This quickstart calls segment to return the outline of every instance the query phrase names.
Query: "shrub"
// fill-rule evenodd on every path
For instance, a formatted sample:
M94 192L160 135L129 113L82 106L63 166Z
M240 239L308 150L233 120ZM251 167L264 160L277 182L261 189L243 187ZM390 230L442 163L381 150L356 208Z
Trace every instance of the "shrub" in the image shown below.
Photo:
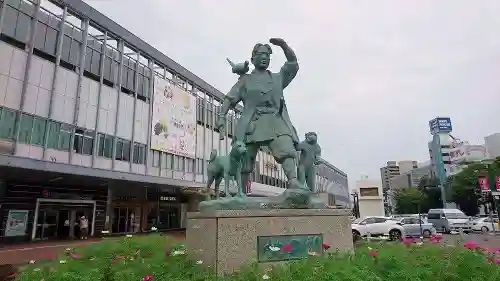
M128 238L100 243L77 251L69 250L54 261L40 264L30 264L22 269L17 279L24 281L140 281L231 280L250 281L264 280L277 281L282 280L347 281L396 280L455 281L470 280L481 281L500 280L500 260L499 251L482 249L472 242L461 245L443 245L434 240L424 244L409 240L405 240L401 243L394 242L366 243L360 245L354 253L330 253L324 257L313 256L303 260L292 262L265 272L259 270L256 265L243 268L241 272L217 279L210 269L196 261L190 261L186 259L183 245L176 245L163 236L151 235L137 238Z

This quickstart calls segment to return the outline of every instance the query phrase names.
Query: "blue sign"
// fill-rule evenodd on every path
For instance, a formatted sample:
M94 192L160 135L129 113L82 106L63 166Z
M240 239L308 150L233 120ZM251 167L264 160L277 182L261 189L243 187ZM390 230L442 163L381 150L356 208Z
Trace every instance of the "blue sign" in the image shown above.
M448 133L452 132L452 128L451 119L448 117L438 117L429 121L429 126L431 134L434 135L440 133Z

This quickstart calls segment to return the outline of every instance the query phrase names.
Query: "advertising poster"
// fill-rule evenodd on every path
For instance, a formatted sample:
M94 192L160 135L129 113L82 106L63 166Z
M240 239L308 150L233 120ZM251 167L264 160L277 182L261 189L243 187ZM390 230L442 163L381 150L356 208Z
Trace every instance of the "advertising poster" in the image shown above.
M487 177L485 176L483 177L479 177L478 180L479 186L482 192L487 192L491 191L490 188L489 181Z
M24 236L26 233L27 224L28 216L29 211L25 210L9 210L9 211L5 233L6 238L7 237L18 236Z
M155 76L154 85L154 93L151 147L153 150L157 150L191 158L195 158L196 124L196 97L184 90L159 77Z

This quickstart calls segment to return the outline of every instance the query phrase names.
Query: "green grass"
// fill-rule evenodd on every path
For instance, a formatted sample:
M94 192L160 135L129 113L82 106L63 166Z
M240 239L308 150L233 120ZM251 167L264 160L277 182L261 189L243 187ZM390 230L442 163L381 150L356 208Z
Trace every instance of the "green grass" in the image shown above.
M377 243L366 243L357 247L355 254L330 253L325 257L312 257L264 272L257 270L255 266L244 267L240 273L217 279L205 265L187 259L185 255L172 256L173 252L182 250L183 245L175 245L164 236L150 235L149 236L126 238L99 243L77 251L71 250L51 262L31 264L22 268L16 280L31 281L133 281L147 280L146 276L151 276L153 281L176 281L197 280L201 281L218 280L265 280L276 281L280 280L343 281L369 281L373 280L396 281L471 281L500 281L500 255L486 252L482 249L466 249L462 244L453 246L427 242L423 245L381 242ZM477 248L473 245L467 245L471 248Z

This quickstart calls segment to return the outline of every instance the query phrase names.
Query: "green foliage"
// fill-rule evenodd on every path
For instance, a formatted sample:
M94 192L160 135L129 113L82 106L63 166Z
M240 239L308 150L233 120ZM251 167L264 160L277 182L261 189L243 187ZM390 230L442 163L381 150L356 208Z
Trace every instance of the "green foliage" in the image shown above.
M439 184L439 179L435 177L422 177L418 186L418 189L425 194L425 200L423 200L421 208L421 212L426 213L430 209L438 208L442 208L441 191Z
M500 175L500 158L496 158L489 166L490 174L488 172L488 165L481 163L470 164L463 170L459 173L448 178L448 182L451 189L451 198L453 202L457 203L464 212L468 215L475 215L479 212L478 207L481 204L487 203L481 199L481 192L478 186L478 176ZM490 178L490 183L494 183L494 178Z
M183 246L173 247L163 236L148 236L137 238L125 238L121 240L104 242L79 251L80 259L71 258L69 254L60 256L56 261L40 264L35 264L24 267L17 280L24 281L42 280L47 281L115 281L142 280L147 276L153 276L152 281L182 281L186 280L209 281L213 280L226 281L253 281L262 280L268 277L270 281L306 280L323 281L380 281L422 280L431 281L458 281L473 280L477 281L500 280L500 257L477 250L468 250L460 245L453 247L430 243L419 246L415 244L408 246L398 243L372 243L358 246L355 253L330 253L324 257L312 257L302 260L291 262L287 265L264 272L255 265L244 268L240 273L218 278L207 267L188 260L184 255L174 256L167 254L163 248L167 248L169 253L176 250L182 250ZM67 263L60 263L61 259Z
M419 206L421 207L422 203L427 199L426 194L415 188L406 188L399 190L395 193L396 209L396 213L401 214L413 214L419 212Z

